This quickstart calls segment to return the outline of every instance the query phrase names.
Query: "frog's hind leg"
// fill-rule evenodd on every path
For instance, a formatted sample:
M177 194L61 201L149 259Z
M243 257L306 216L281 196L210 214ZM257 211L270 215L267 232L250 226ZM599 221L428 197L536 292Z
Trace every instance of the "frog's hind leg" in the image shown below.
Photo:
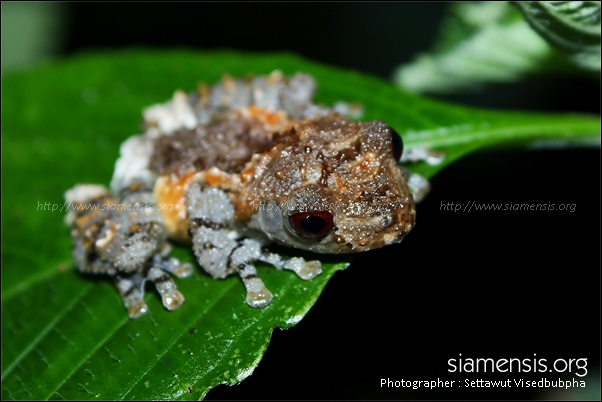
M153 281L162 298L163 304L168 310L176 309L183 303L184 299L171 278L168 272L180 277L188 276L192 270L191 264L181 264L177 259L167 257L170 248L166 240L166 233L160 214L155 205L152 192L143 186L132 186L124 191L121 199L99 186L81 185L71 190L67 198L72 205L68 220L72 227L72 235L74 243L74 258L80 271L87 273L108 274L113 278L131 318L136 318L147 311L148 307L144 302L144 286L147 280Z

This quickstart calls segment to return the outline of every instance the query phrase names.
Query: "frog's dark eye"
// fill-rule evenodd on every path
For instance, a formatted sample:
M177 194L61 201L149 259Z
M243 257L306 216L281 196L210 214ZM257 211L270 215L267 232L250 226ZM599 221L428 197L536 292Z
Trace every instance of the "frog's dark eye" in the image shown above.
M293 229L298 233L304 236L314 238L324 236L332 229L333 223L333 217L331 213L327 211L309 211L307 212L301 212L295 213L289 217L289 221Z
M399 161L402 155L403 151L403 143L401 137L398 133L397 131L390 127L391 134L392 138L392 154L396 161Z

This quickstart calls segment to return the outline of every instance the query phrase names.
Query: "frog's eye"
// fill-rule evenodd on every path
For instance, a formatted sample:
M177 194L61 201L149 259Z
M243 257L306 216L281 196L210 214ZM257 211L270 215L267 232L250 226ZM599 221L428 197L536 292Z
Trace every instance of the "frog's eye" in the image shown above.
M403 151L403 143L401 137L398 133L397 131L390 127L391 134L392 138L392 154L396 161L399 161L402 155Z
M313 238L324 236L333 228L333 217L331 213L327 211L309 211L307 212L301 212L295 213L289 217L289 222L294 230L301 235Z

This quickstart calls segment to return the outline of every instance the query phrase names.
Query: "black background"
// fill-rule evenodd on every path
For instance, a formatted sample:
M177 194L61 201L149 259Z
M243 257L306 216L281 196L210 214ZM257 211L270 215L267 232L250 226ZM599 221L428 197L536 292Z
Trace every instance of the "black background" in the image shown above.
M209 392L206 399L309 399L418 398L433 399L546 397L529 389L492 390L485 388L461 388L430 390L380 388L380 378L412 380L522 378L526 380L557 379L557 374L508 374L496 377L486 374L448 373L448 359L460 357L485 358L540 358L588 358L589 375L585 378L590 393L599 375L600 303L600 162L599 149L529 151L515 149L475 154L445 169L432 180L433 191L418 209L418 224L411 234L399 245L364 253L346 270L335 275L314 307L297 326L287 331L275 330L269 349L253 375L234 387L221 386ZM396 66L409 61L432 44L447 5L441 3L113 3L69 3L64 56L86 49L115 49L130 46L220 48L294 52L315 60L389 79ZM466 105L498 109L599 113L599 83L580 78L545 77L527 79L515 84L497 85L460 96L447 96L439 98ZM462 213L442 210L441 204L473 202L576 204L576 212L511 211Z

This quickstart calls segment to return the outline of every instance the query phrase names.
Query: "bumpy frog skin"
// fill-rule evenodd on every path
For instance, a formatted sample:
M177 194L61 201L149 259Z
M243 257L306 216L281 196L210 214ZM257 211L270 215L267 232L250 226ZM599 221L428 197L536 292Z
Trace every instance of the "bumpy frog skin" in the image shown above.
M72 229L75 262L82 272L112 275L130 316L134 319L148 310L143 300L146 280L154 282L166 308L173 311L185 301L168 272L183 278L191 273L192 266L169 257L169 240L191 245L200 266L215 278L223 278L233 273L240 274L247 291L247 303L253 307L266 307L273 297L257 274L253 261L264 261L280 269L292 270L308 281L321 273L320 261L306 261L299 257L284 259L264 248L272 242L320 253L348 253L369 250L400 242L414 226L416 214L414 200L405 176L396 164L402 153L401 140L397 133L384 122L353 122L339 112L354 112L345 103L326 108L312 103L315 82L312 77L299 73L289 79L275 72L267 76L234 79L227 77L213 87L202 85L190 96L177 91L171 101L146 108L144 115L145 134L131 137L122 144L110 190L98 185L77 185L64 195L71 206L67 219Z

